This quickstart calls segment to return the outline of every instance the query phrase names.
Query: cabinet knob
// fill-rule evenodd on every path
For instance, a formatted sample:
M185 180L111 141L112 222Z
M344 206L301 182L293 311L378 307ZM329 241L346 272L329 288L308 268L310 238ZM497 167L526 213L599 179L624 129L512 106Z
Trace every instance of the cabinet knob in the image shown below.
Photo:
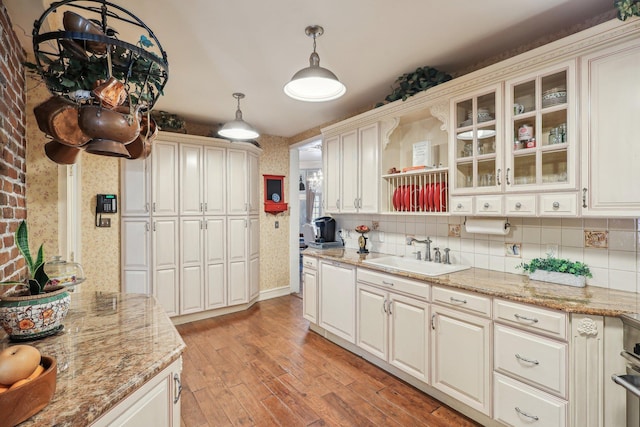
M487 202L485 202L483 206L484 206L485 209L488 209L490 206L491 205Z
M518 201L515 205L516 210L517 209L520 209L522 206L523 205L519 202Z
M464 206L460 203L458 203L456 207L458 208L456 209L462 209L463 207Z
M556 201L557 202L553 202L552 206L554 209L558 209L560 207L560 203Z

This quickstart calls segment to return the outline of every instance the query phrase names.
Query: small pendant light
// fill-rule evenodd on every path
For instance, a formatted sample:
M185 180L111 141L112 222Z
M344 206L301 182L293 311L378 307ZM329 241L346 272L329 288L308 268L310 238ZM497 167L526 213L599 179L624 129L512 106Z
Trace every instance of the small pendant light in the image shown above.
M303 101L312 102L320 102L332 100L339 98L346 92L346 88L338 79L336 75L329 70L319 66L319 56L316 52L316 38L322 35L324 31L323 27L316 25L306 27L305 32L308 36L313 38L313 51L309 60L310 66L295 73L290 82L285 85L284 92L291 98Z
M240 100L246 96L242 93L233 93L233 97L237 99L237 108L235 120L226 123L218 132L220 136L235 140L247 140L256 138L260 135L253 127L243 120L240 108Z

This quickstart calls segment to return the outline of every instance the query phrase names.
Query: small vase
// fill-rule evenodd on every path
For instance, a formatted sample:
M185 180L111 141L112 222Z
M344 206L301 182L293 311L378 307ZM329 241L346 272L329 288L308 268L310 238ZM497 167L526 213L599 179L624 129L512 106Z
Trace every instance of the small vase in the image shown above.
M12 341L25 341L39 339L56 333L63 328L62 321L68 312L70 301L70 296L65 287L61 287L42 294L21 296L5 295L0 296L0 324Z
M565 285L577 287L585 287L586 276L578 276L568 273L554 272L542 270L537 270L529 274L529 278L532 280L535 280Z

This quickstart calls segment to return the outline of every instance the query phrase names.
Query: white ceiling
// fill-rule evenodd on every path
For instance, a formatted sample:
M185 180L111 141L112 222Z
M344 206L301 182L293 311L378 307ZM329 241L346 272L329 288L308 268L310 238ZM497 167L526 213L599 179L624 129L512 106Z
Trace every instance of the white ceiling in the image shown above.
M155 108L178 114L189 120L211 124L223 123L234 118L236 103L232 92L244 92L246 97L241 103L244 119L264 134L288 137L372 106L390 93L393 82L400 75L426 65L451 73L482 60L585 21L613 9L613 0L482 0L392 0L279 0L275 1L253 0L110 0L135 14L153 30L168 55L170 76L164 93ZM281 89L295 72L307 66L313 41L304 34L305 27L312 24L322 25L326 32L317 41L321 66L332 70L347 87L347 94L340 99L324 103L305 103L288 98ZM34 22L44 11L43 0L0 0L6 7L26 50L32 52L30 36Z

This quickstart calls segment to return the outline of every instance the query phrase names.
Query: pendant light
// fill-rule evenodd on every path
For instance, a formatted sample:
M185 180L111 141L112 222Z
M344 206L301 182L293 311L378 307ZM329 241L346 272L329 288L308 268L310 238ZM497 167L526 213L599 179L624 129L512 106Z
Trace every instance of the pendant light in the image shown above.
M236 140L246 140L258 138L259 134L253 127L243 120L240 108L240 100L246 96L242 93L233 93L233 97L237 99L238 104L236 113L235 120L228 122L222 127L218 133L223 137Z
M285 85L284 92L291 98L303 101L312 102L320 102L332 100L339 98L346 92L346 88L330 70L319 66L320 57L316 52L316 38L322 35L324 31L323 27L316 25L306 27L305 32L308 36L313 38L313 51L309 58L310 66L295 73L290 82Z

